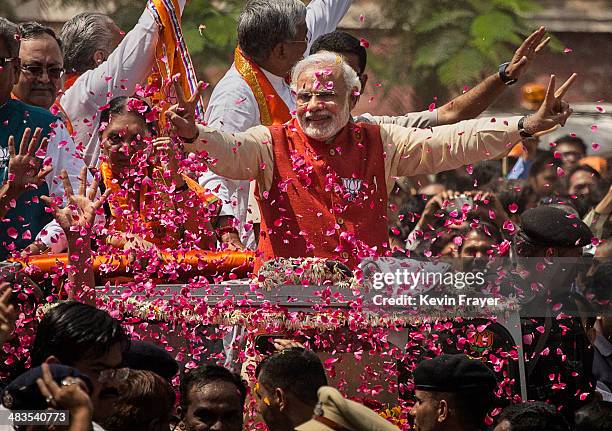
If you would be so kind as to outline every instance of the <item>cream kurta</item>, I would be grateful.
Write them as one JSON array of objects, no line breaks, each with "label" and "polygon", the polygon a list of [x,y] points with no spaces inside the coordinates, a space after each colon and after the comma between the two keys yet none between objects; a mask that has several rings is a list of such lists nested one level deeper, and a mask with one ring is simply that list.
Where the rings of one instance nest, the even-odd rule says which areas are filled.
[{"label": "cream kurta", "polygon": [[[465,121],[455,124],[436,127],[432,129],[405,128],[397,125],[380,124],[381,139],[385,148],[385,169],[388,194],[392,189],[396,177],[430,174],[453,169],[487,159],[492,159],[510,150],[520,139],[518,124],[520,116],[504,119],[495,119],[487,118]],[[272,138],[268,128],[264,126],[258,126],[241,133],[230,134],[199,125],[201,146],[215,162],[210,165],[211,171],[228,178],[238,180],[246,180],[255,179],[259,184],[260,190],[270,190],[273,179],[274,158],[271,144]]]}]

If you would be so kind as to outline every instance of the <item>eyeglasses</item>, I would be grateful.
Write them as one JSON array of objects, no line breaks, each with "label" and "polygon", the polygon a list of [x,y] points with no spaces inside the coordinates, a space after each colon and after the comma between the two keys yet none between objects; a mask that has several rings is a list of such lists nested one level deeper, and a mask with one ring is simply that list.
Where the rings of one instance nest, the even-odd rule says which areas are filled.
[{"label": "eyeglasses", "polygon": [[302,40],[290,40],[285,42],[287,43],[291,43],[308,44],[310,40],[308,36],[308,35]]},{"label": "eyeglasses", "polygon": [[325,91],[311,92],[301,91],[297,93],[296,98],[297,104],[302,105],[308,104],[312,98],[312,97],[316,97],[319,101],[324,102],[330,102],[334,101],[336,97],[336,93],[333,91]]},{"label": "eyeglasses", "polygon": [[46,69],[47,76],[51,79],[60,79],[64,72],[64,69],[60,67],[56,66],[47,67],[43,66],[35,65],[22,65],[22,71],[36,77],[41,77]]},{"label": "eyeglasses", "polygon": [[0,57],[0,67],[5,67],[7,64],[12,62],[18,59],[18,57]]},{"label": "eyeglasses", "polygon": [[124,381],[128,379],[130,372],[130,368],[120,368],[118,369],[107,369],[100,372],[98,379],[99,382],[114,382],[116,383]]}]

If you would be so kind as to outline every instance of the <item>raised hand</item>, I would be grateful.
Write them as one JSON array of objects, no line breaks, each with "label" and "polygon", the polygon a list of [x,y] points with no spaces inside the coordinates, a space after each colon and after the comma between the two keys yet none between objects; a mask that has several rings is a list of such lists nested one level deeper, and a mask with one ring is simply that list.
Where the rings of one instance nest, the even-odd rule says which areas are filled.
[{"label": "raised hand", "polygon": [[41,185],[45,178],[52,170],[52,166],[45,166],[41,171],[41,160],[35,156],[39,148],[46,148],[48,140],[44,137],[39,144],[42,129],[37,128],[32,136],[30,128],[26,128],[22,136],[19,153],[16,153],[14,136],[10,136],[8,140],[9,161],[8,170],[8,180],[9,188],[16,197],[27,189],[27,187],[33,185],[37,186]]},{"label": "raised hand", "polygon": [[98,188],[98,182],[95,177],[91,185],[87,190],[87,168],[84,166],[81,171],[79,178],[80,184],[79,190],[77,195],[75,195],[66,171],[62,169],[61,177],[64,187],[66,199],[68,204],[63,208],[56,204],[53,199],[47,196],[42,197],[43,201],[52,208],[55,219],[65,232],[67,237],[76,236],[82,236],[82,230],[90,231],[94,222],[96,212],[102,205],[110,193],[110,189],[107,189],[103,195],[97,199],[95,198]]},{"label": "raised hand", "polygon": [[570,77],[555,93],[555,84],[556,80],[554,75],[552,75],[549,84],[545,98],[542,104],[536,113],[530,115],[525,118],[523,126],[525,131],[532,135],[540,134],[555,128],[559,125],[564,126],[568,118],[573,112],[568,103],[563,100],[563,97],[569,88],[576,79],[578,75],[574,73]]},{"label": "raised hand", "polygon": [[430,198],[427,203],[417,224],[417,229],[422,229],[429,224],[433,223],[437,219],[436,214],[439,210],[444,209],[448,206],[453,204],[453,200],[459,196],[459,192],[451,190],[446,190]]},{"label": "raised hand", "polygon": [[[36,382],[42,395],[47,399],[50,406],[56,408],[69,409],[71,417],[71,422],[76,419],[83,422],[83,426],[90,425],[91,418],[93,411],[93,405],[87,391],[87,387],[81,379],[74,377],[67,377],[63,379],[60,386],[55,382],[49,368],[48,364],[44,363],[41,365],[42,373],[42,378],[38,378]],[[73,428],[76,429],[89,429],[85,427]],[[70,429],[73,429],[72,424]]]},{"label": "raised hand", "polygon": [[274,339],[273,342],[276,351],[279,351],[292,348],[304,348],[303,344],[295,340],[289,339]]},{"label": "raised hand", "polygon": [[513,79],[518,79],[527,69],[531,62],[537,55],[550,41],[550,37],[548,37],[543,40],[546,31],[545,27],[541,27],[532,33],[521,45],[516,51],[512,59],[506,69],[506,74]]},{"label": "raised hand", "polygon": [[174,83],[178,103],[170,107],[166,113],[172,124],[176,134],[187,142],[192,142],[196,140],[199,133],[196,124],[196,120],[195,116],[197,103],[201,96],[204,89],[204,82],[199,82],[195,93],[188,99],[185,96],[181,85],[177,82]]}]

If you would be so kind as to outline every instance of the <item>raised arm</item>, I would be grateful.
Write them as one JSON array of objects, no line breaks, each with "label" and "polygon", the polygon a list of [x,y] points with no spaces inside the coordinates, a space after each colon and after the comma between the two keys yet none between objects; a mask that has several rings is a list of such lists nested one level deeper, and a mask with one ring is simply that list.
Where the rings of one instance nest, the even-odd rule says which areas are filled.
[{"label": "raised arm", "polygon": [[[97,67],[82,74],[60,99],[62,105],[71,119],[91,117],[96,114],[98,107],[106,104],[109,98],[109,92],[114,97],[133,94],[136,84],[142,83],[150,73],[154,59],[156,47],[159,37],[159,28],[149,10],[145,9],[138,22],[125,36],[114,51]],[[185,0],[178,0],[181,15],[185,4]]]},{"label": "raised arm", "polygon": [[545,132],[559,125],[563,126],[572,112],[569,105],[561,99],[576,78],[575,73],[555,92],[555,76],[551,78],[545,99],[538,111],[526,117],[512,117],[506,120],[489,118],[465,121],[457,124],[438,127],[431,130],[411,129],[385,125],[381,126],[381,136],[386,145],[388,176],[403,176],[444,171],[486,159],[490,159],[510,150],[514,144],[520,140],[522,135],[533,135]]},{"label": "raised arm", "polygon": [[492,158],[510,149],[514,143],[520,140],[518,128],[518,122],[521,117],[513,117],[492,122],[490,118],[474,120],[467,120],[456,124],[437,127],[430,129],[409,129],[391,125],[381,125],[381,136],[383,141],[387,146],[387,163],[389,167],[391,176],[411,176],[421,174],[430,174],[452,169],[481,160]]},{"label": "raised arm", "polygon": [[95,280],[92,261],[91,240],[96,213],[100,208],[110,192],[110,188],[100,197],[96,199],[98,188],[98,182],[95,178],[87,189],[87,168],[83,167],[80,174],[78,194],[74,194],[67,172],[63,169],[61,176],[68,205],[60,207],[61,199],[45,196],[41,199],[52,209],[55,219],[64,231],[67,238],[69,260],[67,289],[69,298],[93,303],[95,296]]},{"label": "raised arm", "polygon": [[311,44],[320,36],[333,32],[348,10],[352,3],[352,0],[313,0],[308,4],[307,9],[306,22],[308,29],[309,44],[307,50],[309,52]]},{"label": "raised arm", "polygon": [[[499,73],[495,73],[488,77],[473,88],[465,93],[453,99],[438,109],[438,114],[437,125],[441,125],[452,124],[461,121],[474,118],[480,114],[505,90],[507,86],[502,80]],[[531,34],[517,50],[506,68],[506,74],[509,79],[514,80],[519,78],[525,71],[531,62],[546,45],[549,42],[550,38],[543,39],[546,31],[545,27],[541,27]]]}]

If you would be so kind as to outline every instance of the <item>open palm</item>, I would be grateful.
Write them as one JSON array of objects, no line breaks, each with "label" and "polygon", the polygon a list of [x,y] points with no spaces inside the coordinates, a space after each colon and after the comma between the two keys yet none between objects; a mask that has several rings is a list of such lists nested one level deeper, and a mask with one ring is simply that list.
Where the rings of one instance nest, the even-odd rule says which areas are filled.
[{"label": "open palm", "polygon": [[47,142],[47,138],[43,138],[39,146],[39,141],[42,130],[38,127],[31,138],[31,129],[26,128],[22,136],[18,154],[15,149],[15,138],[11,135],[8,140],[9,161],[8,170],[8,179],[11,188],[20,194],[29,186],[33,185],[38,186],[43,182],[45,178],[52,170],[52,166],[46,166],[41,171],[41,160],[34,155],[39,148],[46,148]]},{"label": "open palm", "polygon": [[90,187],[87,189],[87,168],[83,167],[79,177],[80,185],[78,193],[75,195],[66,171],[62,169],[61,177],[64,187],[66,199],[68,204],[64,207],[57,205],[52,198],[45,196],[42,198],[48,206],[52,208],[55,219],[65,232],[67,236],[74,235],[79,236],[83,230],[90,231],[94,222],[97,210],[102,206],[110,192],[110,188],[99,198],[95,199],[98,187],[98,181],[94,178]]}]

